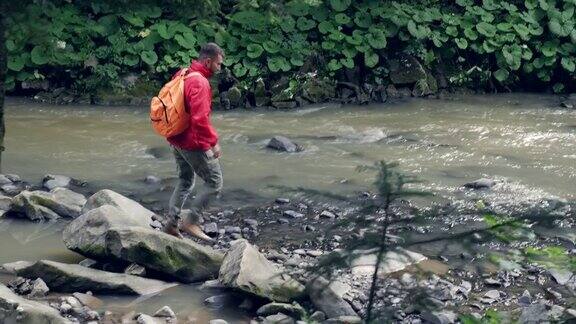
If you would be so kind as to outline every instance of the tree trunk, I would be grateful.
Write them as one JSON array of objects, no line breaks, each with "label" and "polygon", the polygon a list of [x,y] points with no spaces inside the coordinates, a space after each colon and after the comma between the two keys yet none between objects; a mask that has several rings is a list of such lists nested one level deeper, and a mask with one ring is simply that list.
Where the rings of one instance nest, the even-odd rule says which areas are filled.
[{"label": "tree trunk", "polygon": [[2,169],[2,154],[4,150],[4,142],[5,130],[4,113],[5,89],[5,83],[7,71],[7,63],[6,34],[6,19],[5,14],[7,13],[6,6],[2,5],[0,8],[0,27],[0,173]]}]

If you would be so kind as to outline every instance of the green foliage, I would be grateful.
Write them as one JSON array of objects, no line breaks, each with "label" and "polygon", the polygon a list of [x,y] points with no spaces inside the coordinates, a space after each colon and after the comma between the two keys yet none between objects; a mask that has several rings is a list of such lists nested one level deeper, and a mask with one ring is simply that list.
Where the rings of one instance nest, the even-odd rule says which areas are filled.
[{"label": "green foliage", "polygon": [[44,77],[55,83],[73,84],[93,92],[96,88],[116,85],[123,74],[142,73],[159,80],[165,80],[176,68],[187,64],[198,55],[197,50],[202,43],[213,41],[221,45],[226,53],[225,64],[241,82],[250,83],[258,77],[277,79],[279,74],[296,73],[312,55],[323,58],[323,64],[316,66],[320,75],[334,77],[342,70],[358,67],[364,70],[369,80],[379,77],[375,70],[398,52],[409,52],[430,67],[440,61],[451,66],[449,78],[456,85],[468,83],[487,84],[491,82],[506,86],[525,80],[535,80],[552,85],[557,92],[573,89],[576,79],[576,5],[573,0],[541,1],[465,1],[406,1],[296,0],[277,2],[264,0],[218,1],[154,0],[139,2],[102,0],[70,3],[64,0],[24,2],[9,18],[6,47],[8,51],[8,84]]},{"label": "green foliage", "polygon": [[576,271],[576,258],[568,253],[564,247],[560,246],[548,246],[540,248],[529,247],[525,248],[523,252],[528,261],[533,262],[539,264],[544,267],[549,269],[554,268],[559,269],[563,269],[571,271]]}]

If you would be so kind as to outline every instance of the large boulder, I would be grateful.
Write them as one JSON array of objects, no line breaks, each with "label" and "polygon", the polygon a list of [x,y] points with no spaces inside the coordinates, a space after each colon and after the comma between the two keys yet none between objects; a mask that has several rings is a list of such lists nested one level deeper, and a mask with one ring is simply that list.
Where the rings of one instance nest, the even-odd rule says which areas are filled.
[{"label": "large boulder", "polygon": [[341,316],[357,316],[356,312],[353,309],[331,286],[329,281],[322,277],[316,277],[309,282],[306,287],[309,296],[315,307],[319,310],[325,313],[328,318],[331,318]]},{"label": "large boulder", "polygon": [[[409,266],[419,263],[427,259],[424,255],[411,251],[400,248],[396,248],[385,253],[379,268],[379,275],[381,276],[402,270]],[[352,273],[358,275],[372,275],[376,266],[377,256],[377,252],[376,248],[371,250],[358,250],[353,252],[351,267]]]},{"label": "large boulder", "polygon": [[96,260],[107,261],[114,260],[135,263],[171,276],[185,282],[192,282],[204,280],[216,277],[223,258],[222,254],[209,247],[203,246],[191,240],[183,240],[150,228],[147,221],[140,217],[133,214],[129,215],[117,208],[109,205],[104,205],[88,212],[70,223],[63,231],[63,239],[66,246],[70,249],[83,255]]},{"label": "large boulder", "polygon": [[88,198],[82,212],[85,213],[90,210],[106,205],[110,205],[116,207],[122,211],[132,219],[140,221],[143,220],[149,222],[154,213],[147,209],[137,202],[111,190],[107,189],[103,189]]},{"label": "large boulder", "polygon": [[53,261],[43,260],[36,262],[29,266],[17,270],[17,275],[32,279],[41,277],[51,290],[62,292],[92,291],[93,293],[110,294],[143,295],[153,294],[168,288],[176,286],[178,284],[171,283],[124,274],[110,272],[88,268],[75,264],[66,264]]},{"label": "large boulder", "polygon": [[253,90],[253,93],[256,107],[260,107],[268,105],[270,101],[270,99],[267,94],[265,84],[262,78],[258,78],[255,82]]},{"label": "large boulder", "polygon": [[284,269],[278,267],[263,255],[253,246],[245,240],[241,239],[233,243],[233,244],[226,254],[220,270],[219,279],[222,284],[228,287],[241,290],[249,293],[275,301],[288,302],[302,297],[304,290],[304,286],[286,274]]},{"label": "large boulder", "polygon": [[74,218],[80,215],[86,200],[84,196],[80,194],[64,188],[55,188],[49,192],[39,191],[23,191],[13,198],[12,203],[12,210],[16,212],[24,215],[31,220],[37,220],[54,219],[62,217]]},{"label": "large boulder", "polygon": [[292,153],[302,151],[303,149],[301,146],[293,142],[289,139],[283,136],[274,136],[274,137],[270,139],[267,145],[267,148],[273,149],[278,151],[282,151]]},{"label": "large boulder", "polygon": [[72,322],[61,316],[59,312],[51,307],[40,302],[28,300],[15,294],[7,287],[1,284],[0,285],[0,323],[40,324],[68,324]]},{"label": "large boulder", "polygon": [[49,190],[60,187],[64,188],[68,188],[73,180],[70,177],[62,175],[54,175],[48,174],[43,177],[42,183],[43,187]]},{"label": "large boulder", "polygon": [[390,65],[390,71],[389,75],[391,80],[394,84],[412,84],[420,80],[426,81],[427,77],[427,73],[421,63],[414,57],[410,55],[405,54],[401,54],[398,59],[391,60]]}]

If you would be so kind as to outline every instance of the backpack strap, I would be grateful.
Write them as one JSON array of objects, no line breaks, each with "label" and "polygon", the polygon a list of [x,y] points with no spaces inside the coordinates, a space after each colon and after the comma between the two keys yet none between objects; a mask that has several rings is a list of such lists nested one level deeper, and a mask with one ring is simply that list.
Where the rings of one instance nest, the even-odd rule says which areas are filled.
[{"label": "backpack strap", "polygon": [[192,76],[200,76],[204,77],[203,76],[200,72],[192,71],[194,72],[191,72],[185,75],[183,74],[184,75],[184,79],[186,79]]}]

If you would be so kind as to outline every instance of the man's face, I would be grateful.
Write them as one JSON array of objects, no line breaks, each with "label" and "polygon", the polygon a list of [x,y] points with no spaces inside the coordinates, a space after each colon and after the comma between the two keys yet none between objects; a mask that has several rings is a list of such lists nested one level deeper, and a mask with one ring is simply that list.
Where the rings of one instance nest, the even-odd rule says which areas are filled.
[{"label": "man's face", "polygon": [[216,73],[220,71],[221,69],[221,65],[223,61],[223,56],[219,54],[216,58],[210,58],[206,59],[206,66],[212,73]]}]

